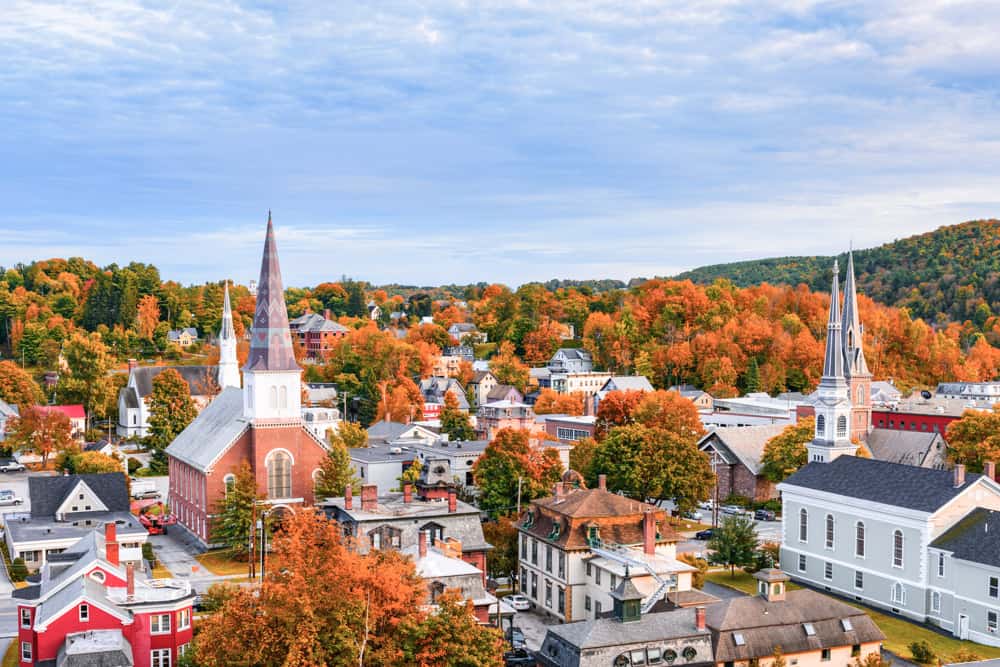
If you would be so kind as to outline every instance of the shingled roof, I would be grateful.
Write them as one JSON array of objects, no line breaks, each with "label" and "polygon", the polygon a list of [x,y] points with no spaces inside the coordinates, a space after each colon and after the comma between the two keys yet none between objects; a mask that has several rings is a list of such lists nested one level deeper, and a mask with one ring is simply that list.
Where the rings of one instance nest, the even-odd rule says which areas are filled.
[{"label": "shingled roof", "polygon": [[130,512],[130,503],[124,473],[110,473],[82,474],[50,477],[42,477],[32,476],[28,478],[31,516],[37,518],[51,518],[81,480],[94,492],[110,512]]},{"label": "shingled roof", "polygon": [[281,371],[300,370],[294,358],[292,343],[273,226],[269,213],[262,261],[257,290],[256,307],[251,336],[250,349],[244,371]]},{"label": "shingled roof", "polygon": [[948,530],[931,543],[931,547],[951,552],[953,557],[968,561],[1000,568],[1000,511],[992,510],[980,507],[974,509]]},{"label": "shingled roof", "polygon": [[874,459],[922,467],[933,467],[936,462],[942,459],[945,442],[940,433],[910,431],[876,428],[869,433],[866,445]]},{"label": "shingled roof", "polygon": [[200,365],[196,366],[151,366],[134,368],[131,372],[131,379],[134,384],[140,398],[145,398],[150,395],[152,391],[154,378],[167,369],[172,369],[178,372],[188,386],[190,391],[193,396],[209,394],[208,390],[217,382],[218,366],[211,366]]},{"label": "shingled roof", "polygon": [[982,476],[978,474],[966,474],[964,484],[954,487],[952,471],[924,468],[851,456],[841,456],[829,463],[809,463],[785,480],[778,488],[798,487],[925,512],[934,512],[979,481]]},{"label": "shingled roof", "polygon": [[761,461],[765,445],[769,440],[778,435],[788,426],[780,423],[755,426],[719,428],[704,436],[698,444],[700,449],[704,449],[711,444],[717,443],[721,454],[728,464],[733,464],[739,461],[754,475],[759,475],[762,467]]},{"label": "shingled roof", "polygon": [[167,454],[202,471],[207,470],[226,449],[242,435],[251,423],[243,415],[243,390],[238,387],[228,387],[221,392],[174,440],[166,449]]}]

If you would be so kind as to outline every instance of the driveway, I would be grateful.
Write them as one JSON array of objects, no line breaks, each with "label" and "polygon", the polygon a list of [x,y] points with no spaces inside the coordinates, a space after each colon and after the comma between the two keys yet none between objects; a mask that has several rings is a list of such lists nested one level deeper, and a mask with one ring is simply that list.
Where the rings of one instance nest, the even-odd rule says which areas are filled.
[{"label": "driveway", "polygon": [[175,578],[191,582],[193,588],[199,592],[204,592],[212,583],[245,577],[247,575],[233,575],[223,576],[211,574],[194,557],[201,551],[195,545],[195,540],[182,530],[178,528],[171,528],[169,533],[165,535],[151,535],[147,538],[152,545],[157,558],[163,566],[167,568]]},{"label": "driveway", "polygon": [[530,611],[516,612],[513,621],[513,625],[521,629],[525,636],[525,640],[527,647],[531,650],[536,652],[540,650],[549,626],[560,624],[557,619]]}]

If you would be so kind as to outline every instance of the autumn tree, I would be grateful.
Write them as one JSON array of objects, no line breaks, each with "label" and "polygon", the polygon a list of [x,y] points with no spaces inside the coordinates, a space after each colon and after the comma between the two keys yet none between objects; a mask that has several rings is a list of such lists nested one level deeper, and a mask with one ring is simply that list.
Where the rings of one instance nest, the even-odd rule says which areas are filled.
[{"label": "autumn tree", "polygon": [[593,465],[593,460],[599,445],[593,438],[585,437],[575,442],[573,448],[570,452],[569,456],[570,462],[570,469],[582,474],[588,486],[592,486],[597,480],[597,473],[594,472]]},{"label": "autumn tree", "polygon": [[798,423],[789,425],[779,434],[773,437],[765,444],[761,460],[762,465],[761,474],[768,480],[774,483],[779,483],[808,462],[806,445],[813,439],[815,431],[815,418],[802,418]]},{"label": "autumn tree", "polygon": [[562,465],[556,452],[553,448],[532,447],[527,430],[501,429],[490,443],[475,465],[473,471],[475,481],[480,490],[479,508],[493,515],[507,514],[515,509],[520,479],[521,500],[523,504],[533,499],[549,494],[555,483],[561,479]]},{"label": "autumn tree", "polygon": [[629,424],[633,422],[632,414],[647,392],[635,390],[616,390],[607,393],[598,405],[595,434],[598,438],[602,437],[614,427]]},{"label": "autumn tree", "polygon": [[672,434],[676,439],[688,442],[697,442],[705,432],[698,411],[690,400],[673,391],[658,390],[644,395],[632,412],[632,419],[637,423]]},{"label": "autumn tree", "polygon": [[146,439],[146,444],[153,452],[150,468],[162,473],[166,471],[166,456],[164,452],[167,447],[194,419],[197,415],[195,404],[191,398],[189,386],[176,370],[169,368],[162,371],[153,378],[152,390],[148,399],[149,411],[149,434]]},{"label": "autumn tree", "polygon": [[697,569],[692,575],[692,587],[699,590],[703,588],[709,567],[709,563],[706,559],[698,557],[695,553],[691,552],[678,553],[677,559]]},{"label": "autumn tree", "polygon": [[0,361],[0,400],[23,409],[42,402],[43,396],[41,389],[28,372],[22,369],[12,361]]},{"label": "autumn tree", "polygon": [[556,323],[550,320],[545,320],[536,328],[524,335],[523,340],[524,357],[526,362],[536,365],[543,364],[549,360],[559,348],[562,342],[561,329]]},{"label": "autumn tree", "polygon": [[400,491],[405,484],[415,484],[420,478],[423,469],[423,465],[419,459],[414,459],[410,466],[405,469],[397,480],[399,483],[399,487],[395,490]]},{"label": "autumn tree", "polygon": [[499,383],[513,386],[523,393],[527,387],[530,377],[529,368],[516,356],[514,345],[508,341],[502,341],[496,353],[490,361],[490,370],[497,379]]},{"label": "autumn tree", "polygon": [[549,388],[542,388],[534,406],[535,414],[564,414],[578,416],[584,414],[584,403],[586,399],[585,395],[581,393],[560,394]]},{"label": "autumn tree", "polygon": [[264,498],[258,491],[255,477],[248,461],[243,461],[238,467],[232,470],[233,480],[227,485],[226,494],[219,502],[216,511],[218,516],[213,526],[213,541],[224,544],[236,558],[246,558],[248,553],[250,529],[253,521],[254,503]]},{"label": "autumn tree", "polygon": [[56,410],[49,410],[42,407],[29,407],[21,412],[19,416],[8,419],[5,446],[15,450],[29,451],[41,457],[43,467],[46,466],[49,456],[56,452],[74,446],[74,441],[71,434],[71,424],[69,419],[63,412]]},{"label": "autumn tree", "polygon": [[123,462],[112,456],[96,451],[85,451],[78,454],[73,457],[73,472],[77,474],[102,473],[123,472],[124,466]]},{"label": "autumn tree", "polygon": [[331,497],[342,497],[348,485],[354,486],[358,483],[351,462],[350,454],[342,439],[338,438],[329,442],[329,447],[320,465],[314,488],[314,496],[317,502],[324,498]]},{"label": "autumn tree", "polygon": [[382,395],[376,415],[376,421],[381,420],[404,423],[422,419],[424,398],[416,384],[408,377],[399,376],[394,382],[387,382],[382,384]]},{"label": "autumn tree", "polygon": [[501,516],[493,521],[488,521],[482,524],[484,537],[487,543],[494,547],[487,553],[487,572],[494,577],[507,576],[516,571],[518,558],[517,553],[518,531],[514,523],[518,517],[511,516]]},{"label": "autumn tree", "polygon": [[458,400],[452,391],[446,391],[444,401],[444,405],[440,414],[441,433],[447,434],[452,441],[466,441],[475,439],[475,432],[471,424],[468,414],[460,409]]},{"label": "autumn tree", "polygon": [[947,428],[945,438],[948,444],[948,454],[952,463],[966,465],[970,471],[981,472],[986,461],[1000,461],[1000,403],[990,411],[965,410],[961,418],[950,423]]},{"label": "autumn tree", "polygon": [[69,403],[83,403],[88,417],[106,417],[116,398],[114,382],[108,374],[114,361],[110,351],[98,333],[84,334],[76,331],[63,346],[63,353],[68,369],[60,378],[57,392],[61,401]]},{"label": "autumn tree", "polygon": [[368,432],[359,424],[342,420],[338,423],[337,430],[328,430],[327,439],[330,444],[339,444],[348,449],[368,447]]},{"label": "autumn tree", "polygon": [[448,589],[434,600],[436,608],[433,612],[407,619],[401,625],[402,659],[399,664],[427,666],[437,665],[458,667],[475,666],[487,667],[501,664],[505,643],[499,629],[480,625],[474,615],[471,601],[464,600],[459,589]]},{"label": "autumn tree", "polygon": [[156,328],[160,321],[160,313],[159,302],[156,296],[152,294],[146,294],[138,302],[136,327],[138,335],[143,339],[152,342]]}]

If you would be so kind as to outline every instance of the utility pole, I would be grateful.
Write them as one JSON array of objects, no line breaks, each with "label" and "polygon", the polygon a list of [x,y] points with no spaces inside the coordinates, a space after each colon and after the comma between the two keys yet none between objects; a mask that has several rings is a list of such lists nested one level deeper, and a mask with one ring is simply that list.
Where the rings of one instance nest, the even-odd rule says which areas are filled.
[{"label": "utility pole", "polygon": [[256,502],[252,506],[252,513],[249,534],[249,553],[248,564],[249,570],[248,574],[251,581],[255,579],[256,575],[256,566],[255,547],[256,537],[255,533],[256,519]]},{"label": "utility pole", "polygon": [[519,476],[518,479],[517,502],[517,514],[519,517],[521,510],[521,497],[522,481],[522,477]]}]

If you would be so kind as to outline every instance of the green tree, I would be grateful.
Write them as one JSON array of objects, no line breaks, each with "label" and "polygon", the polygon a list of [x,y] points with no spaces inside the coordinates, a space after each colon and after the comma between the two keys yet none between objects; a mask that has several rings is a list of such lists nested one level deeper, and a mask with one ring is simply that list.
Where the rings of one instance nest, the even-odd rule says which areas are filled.
[{"label": "green tree", "polygon": [[321,498],[334,497],[342,497],[348,484],[353,487],[357,482],[352,466],[349,452],[342,440],[338,440],[330,443],[329,448],[321,464],[314,489],[314,496],[318,503]]},{"label": "green tree", "polygon": [[751,357],[744,375],[743,382],[744,388],[746,393],[758,392],[761,391],[760,382],[760,375],[758,363],[756,357]]},{"label": "green tree", "polygon": [[61,401],[71,403],[83,403],[89,418],[104,418],[109,414],[109,410],[115,402],[115,386],[109,372],[114,361],[99,332],[87,334],[76,331],[64,345],[63,355],[69,371],[60,378],[57,393]]},{"label": "green tree", "polygon": [[397,480],[399,483],[397,490],[402,490],[403,484],[415,484],[420,478],[423,467],[419,459],[415,459],[407,469],[403,471],[401,475]]},{"label": "green tree", "polygon": [[551,448],[531,447],[527,431],[501,428],[474,466],[474,478],[480,490],[479,507],[494,516],[506,515],[515,510],[520,479],[521,502],[524,506],[532,499],[548,495],[556,482],[561,480],[562,466],[556,451]]},{"label": "green tree", "polygon": [[706,579],[706,575],[709,567],[707,560],[697,557],[694,553],[686,552],[678,555],[678,560],[696,568],[697,571],[692,574],[692,587],[699,590],[703,588]]},{"label": "green tree", "polygon": [[593,468],[593,460],[599,445],[593,438],[585,437],[575,442],[573,449],[570,452],[570,469],[574,470],[582,475],[588,486],[592,487],[596,484],[597,476]]},{"label": "green tree", "polygon": [[23,360],[25,364],[32,365],[38,364],[42,355],[42,347],[48,336],[48,332],[45,326],[37,322],[33,322],[26,325],[21,338],[18,344],[17,355]]},{"label": "green tree", "polygon": [[337,430],[328,433],[328,441],[332,443],[339,442],[344,445],[347,449],[358,448],[363,448],[368,446],[368,434],[366,429],[359,424],[343,420],[339,422]]},{"label": "green tree", "polygon": [[248,551],[248,542],[254,511],[254,503],[264,497],[258,493],[256,480],[248,462],[244,461],[233,472],[235,479],[228,487],[225,496],[220,502],[216,510],[218,516],[213,529],[213,541],[219,542],[227,546],[235,558],[246,558]]},{"label": "green tree", "polygon": [[505,516],[482,524],[485,541],[494,547],[487,553],[487,572],[496,577],[507,576],[516,571],[517,565],[517,557],[518,532],[514,522],[517,517]]},{"label": "green tree", "polygon": [[189,386],[176,370],[169,368],[162,371],[153,379],[152,390],[148,399],[149,409],[149,434],[146,439],[146,444],[153,452],[150,468],[161,473],[165,472],[167,463],[164,451],[179,433],[185,429],[197,415],[195,404],[191,398]]},{"label": "green tree", "polygon": [[725,565],[731,567],[731,576],[735,576],[735,567],[753,565],[757,546],[757,535],[753,520],[746,516],[729,516],[724,519],[707,544],[707,548],[711,551],[710,560],[713,564]]},{"label": "green tree", "polygon": [[466,441],[475,439],[475,433],[467,413],[461,411],[457,399],[451,391],[446,391],[444,403],[440,416],[441,432],[447,434],[452,441]]},{"label": "green tree", "polygon": [[1000,403],[990,411],[965,410],[961,418],[950,423],[946,431],[949,458],[953,463],[966,465],[970,471],[981,472],[985,461],[1000,461]]},{"label": "green tree", "polygon": [[815,421],[813,417],[801,419],[798,423],[787,426],[780,434],[773,437],[765,444],[761,460],[762,465],[761,474],[768,480],[774,483],[779,483],[807,463],[807,453],[806,444],[813,439],[815,431]]}]

